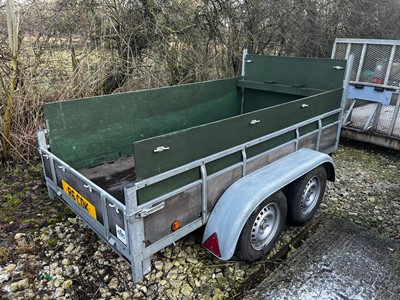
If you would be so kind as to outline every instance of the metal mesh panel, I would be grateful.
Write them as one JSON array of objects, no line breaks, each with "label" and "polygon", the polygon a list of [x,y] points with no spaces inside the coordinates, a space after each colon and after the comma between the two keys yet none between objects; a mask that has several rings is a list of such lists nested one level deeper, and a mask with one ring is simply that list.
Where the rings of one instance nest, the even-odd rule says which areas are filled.
[{"label": "metal mesh panel", "polygon": [[380,45],[368,44],[367,47],[366,54],[363,66],[361,73],[360,80],[362,82],[378,84],[383,84],[384,82],[386,72],[392,47],[387,45]]},{"label": "metal mesh panel", "polygon": [[345,43],[338,43],[337,46],[335,56],[336,59],[343,59],[347,58],[344,56],[346,56],[347,44]]},{"label": "metal mesh panel", "polygon": [[363,45],[361,44],[352,44],[351,47],[350,53],[354,54],[354,61],[352,69],[351,77],[350,81],[354,81],[356,80],[357,72],[358,67],[360,62]]},{"label": "metal mesh panel", "polygon": [[[376,133],[389,137],[393,136],[399,138],[400,136],[400,105],[397,105],[398,95],[395,91],[398,91],[400,86],[400,41],[390,40],[350,39],[339,39],[335,43],[336,47],[335,58],[344,59],[347,52],[347,46],[351,44],[350,53],[354,53],[354,61],[350,81],[367,87],[372,85],[367,92],[366,96],[370,101],[357,99],[350,113],[346,119],[346,126],[370,133]],[[389,105],[384,105],[378,104],[380,95],[373,93],[378,93],[383,91],[392,93],[392,98]],[[348,110],[353,100],[348,100],[344,109]],[[377,99],[372,99],[375,95]]]},{"label": "metal mesh panel", "polygon": [[394,108],[393,106],[383,106],[380,113],[378,123],[376,130],[376,132],[387,135],[389,134],[391,122],[393,118]]},{"label": "metal mesh panel", "polygon": [[[378,104],[363,100],[357,100],[351,113],[350,122],[347,126],[363,130],[371,130],[381,134],[393,136],[400,137],[400,113],[397,114],[396,122],[395,122],[392,135],[391,131],[393,119],[395,117],[396,107],[395,105],[382,106],[381,111],[377,110]],[[374,121],[377,117],[377,123],[376,128],[373,127]],[[375,111],[380,114],[377,116],[373,116]],[[398,95],[395,95],[393,101],[396,101]]]},{"label": "metal mesh panel", "polygon": [[400,47],[398,46],[397,45],[391,71],[389,78],[388,85],[395,86],[400,86]]},{"label": "metal mesh panel", "polygon": [[395,124],[394,130],[392,135],[396,137],[400,138],[400,116],[398,116]]},{"label": "metal mesh panel", "polygon": [[[364,129],[371,116],[374,112],[377,105],[376,103],[372,103],[368,101],[361,100],[357,100],[356,104],[354,108],[351,113],[351,117],[349,126],[352,127],[359,129]],[[369,123],[367,127],[371,126]]]},{"label": "metal mesh panel", "polygon": [[393,108],[393,112],[391,117],[390,120],[390,124],[391,128],[393,126],[392,122],[394,121],[394,125],[393,132],[388,131],[390,132],[387,134],[392,135],[398,137],[400,137],[400,113],[397,111],[399,110],[396,106],[398,101],[400,101],[399,99],[399,95],[397,94],[393,94],[392,97],[390,105],[391,108]]}]

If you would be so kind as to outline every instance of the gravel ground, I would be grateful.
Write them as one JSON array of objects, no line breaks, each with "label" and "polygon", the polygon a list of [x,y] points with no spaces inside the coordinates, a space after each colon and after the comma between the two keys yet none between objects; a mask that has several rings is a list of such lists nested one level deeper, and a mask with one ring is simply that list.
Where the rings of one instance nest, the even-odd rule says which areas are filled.
[{"label": "gravel ground", "polygon": [[[233,261],[225,262],[216,259],[199,245],[200,232],[194,233],[161,251],[152,258],[152,271],[146,276],[144,281],[138,284],[132,282],[129,265],[118,256],[77,218],[66,217],[60,222],[44,226],[35,230],[7,227],[8,222],[1,220],[2,228],[11,228],[4,234],[3,242],[8,239],[13,252],[0,262],[0,298],[11,299],[224,299],[240,294],[243,283],[268,262],[274,254],[291,240],[302,228],[298,227],[287,227],[281,239],[273,251],[260,262],[250,264]],[[363,144],[344,142],[334,155],[337,179],[335,183],[328,183],[326,195],[316,218],[322,219],[338,216],[378,232],[393,239],[400,240],[400,152],[392,151]],[[44,194],[45,187],[36,185],[32,187]]]}]

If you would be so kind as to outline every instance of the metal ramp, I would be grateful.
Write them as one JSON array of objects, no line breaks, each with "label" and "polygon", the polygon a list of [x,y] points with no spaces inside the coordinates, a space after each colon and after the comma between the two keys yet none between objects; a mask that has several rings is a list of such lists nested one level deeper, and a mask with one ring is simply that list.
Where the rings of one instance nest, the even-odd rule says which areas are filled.
[{"label": "metal ramp", "polygon": [[352,53],[354,56],[354,61],[349,84],[347,97],[346,110],[343,119],[343,127],[342,136],[391,148],[400,150],[400,117],[399,113],[400,103],[399,99],[400,81],[400,40],[344,39],[339,38],[335,40],[332,53],[332,58],[343,59],[347,59]]},{"label": "metal ramp", "polygon": [[400,299],[400,242],[385,238],[375,232],[341,219],[332,219],[323,224],[311,238],[305,241],[303,245],[286,261],[260,284],[255,288],[246,293],[242,299],[247,300],[262,300],[266,299],[283,300],[311,299],[320,300],[333,300],[353,299],[362,300],[381,299],[396,300]]}]

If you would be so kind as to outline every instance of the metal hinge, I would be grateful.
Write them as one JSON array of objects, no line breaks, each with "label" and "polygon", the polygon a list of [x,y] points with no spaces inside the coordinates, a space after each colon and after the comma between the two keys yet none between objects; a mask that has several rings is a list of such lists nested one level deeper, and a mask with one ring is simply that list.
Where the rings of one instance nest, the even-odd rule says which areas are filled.
[{"label": "metal hinge", "polygon": [[135,218],[138,219],[146,217],[149,215],[154,213],[164,208],[165,206],[165,202],[163,202],[161,203],[156,205],[150,208],[140,209],[142,210],[137,211],[134,215]]},{"label": "metal hinge", "polygon": [[250,123],[250,125],[254,125],[261,122],[260,120],[252,120]]},{"label": "metal hinge", "polygon": [[154,150],[152,151],[156,153],[158,152],[162,152],[166,150],[168,150],[171,148],[163,146],[160,146],[158,147]]}]

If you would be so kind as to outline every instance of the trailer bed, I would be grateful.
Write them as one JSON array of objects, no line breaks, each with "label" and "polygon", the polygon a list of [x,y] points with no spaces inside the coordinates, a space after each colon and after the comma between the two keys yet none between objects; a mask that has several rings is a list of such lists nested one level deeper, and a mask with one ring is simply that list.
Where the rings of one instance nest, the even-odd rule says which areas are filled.
[{"label": "trailer bed", "polygon": [[84,176],[94,183],[102,188],[106,191],[113,196],[123,204],[125,204],[124,193],[124,187],[130,185],[135,181],[136,177],[135,168],[135,164],[133,156],[127,156],[111,161],[106,162],[92,167],[80,169],[78,171]]}]

